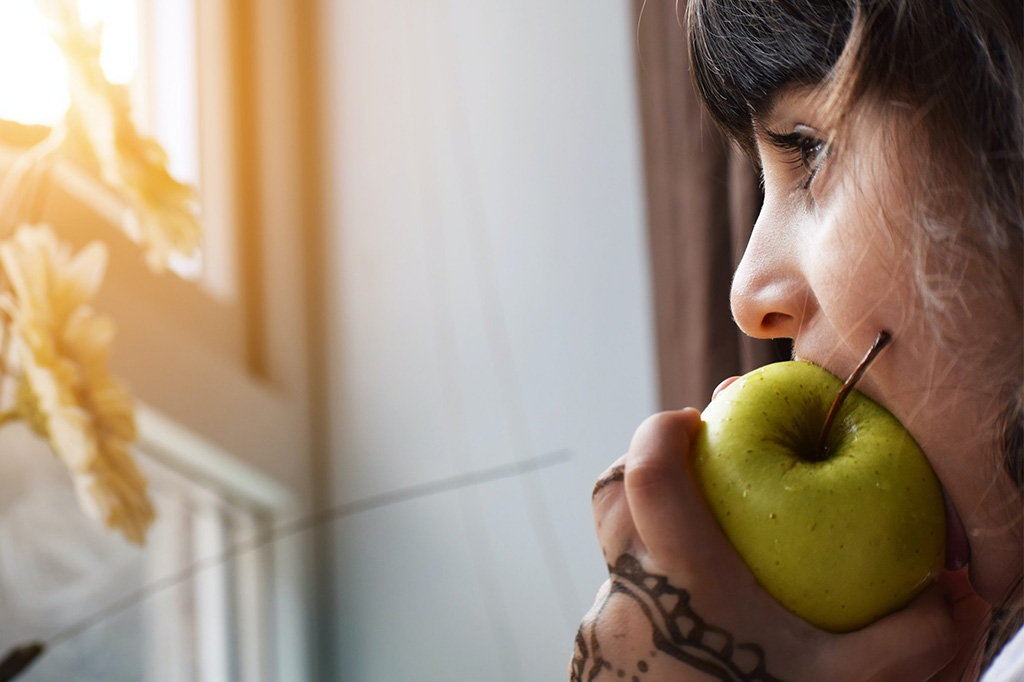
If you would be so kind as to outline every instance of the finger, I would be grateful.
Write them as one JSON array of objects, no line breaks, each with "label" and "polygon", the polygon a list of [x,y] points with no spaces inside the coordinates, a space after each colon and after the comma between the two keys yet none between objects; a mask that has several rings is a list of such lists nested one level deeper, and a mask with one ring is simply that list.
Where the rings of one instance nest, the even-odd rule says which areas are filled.
[{"label": "finger", "polygon": [[733,563],[739,560],[719,528],[690,472],[689,458],[692,443],[700,426],[700,415],[694,408],[662,413],[647,419],[637,431],[625,460],[625,493],[637,532],[654,562],[666,571],[681,570],[699,572],[710,562],[718,568],[734,568]]},{"label": "finger", "polygon": [[596,507],[600,504],[604,496],[607,496],[609,487],[615,484],[620,484],[624,481],[625,455],[619,458],[600,475],[593,488],[592,493],[592,501]]},{"label": "finger", "polygon": [[958,643],[956,655],[937,680],[975,679],[980,676],[980,667],[985,649],[986,638],[992,613],[991,606],[975,593],[970,583],[967,567],[955,571],[946,571],[938,580],[946,590],[952,609]]},{"label": "finger", "polygon": [[592,510],[596,534],[607,566],[613,566],[618,557],[630,550],[636,539],[636,530],[630,515],[623,486],[625,456],[621,457],[600,476],[594,486],[592,494]]},{"label": "finger", "polygon": [[823,651],[833,661],[853,670],[863,670],[865,680],[880,682],[929,679],[952,659],[957,650],[957,635],[949,599],[942,586],[936,584],[929,588],[905,608],[853,633],[837,636],[835,649]]}]

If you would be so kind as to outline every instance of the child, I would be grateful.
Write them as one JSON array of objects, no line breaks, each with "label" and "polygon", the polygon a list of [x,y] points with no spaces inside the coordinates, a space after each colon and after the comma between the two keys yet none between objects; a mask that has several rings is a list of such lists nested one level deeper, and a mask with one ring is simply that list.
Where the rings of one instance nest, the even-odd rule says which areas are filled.
[{"label": "child", "polygon": [[692,0],[688,9],[691,63],[700,94],[713,118],[762,170],[765,201],[731,288],[732,313],[743,331],[758,338],[792,338],[795,358],[809,360],[845,378],[883,328],[894,338],[857,387],[889,409],[917,439],[943,486],[947,510],[946,573],[907,607],[847,635],[823,632],[787,612],[763,591],[718,528],[693,480],[689,459],[700,416],[693,408],[656,415],[640,426],[626,455],[597,482],[593,503],[598,537],[611,574],[578,633],[569,679],[674,682],[689,680],[977,680],[1024,680],[1024,635],[1020,635],[1024,565],[1024,299],[1024,110],[1022,106],[1024,5],[1018,0],[847,0]]}]

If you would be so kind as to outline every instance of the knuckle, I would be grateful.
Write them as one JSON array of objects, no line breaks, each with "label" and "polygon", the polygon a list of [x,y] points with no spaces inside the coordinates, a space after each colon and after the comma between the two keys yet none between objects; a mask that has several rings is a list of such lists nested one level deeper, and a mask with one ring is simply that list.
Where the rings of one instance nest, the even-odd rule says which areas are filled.
[{"label": "knuckle", "polygon": [[634,490],[643,490],[662,484],[671,468],[676,462],[675,457],[686,452],[689,442],[689,422],[685,414],[678,412],[662,412],[647,418],[636,431],[626,460],[625,483],[627,488]]},{"label": "knuckle", "polygon": [[665,479],[666,471],[662,460],[651,456],[646,452],[630,460],[625,480],[625,486],[632,491],[644,491],[661,485]]}]

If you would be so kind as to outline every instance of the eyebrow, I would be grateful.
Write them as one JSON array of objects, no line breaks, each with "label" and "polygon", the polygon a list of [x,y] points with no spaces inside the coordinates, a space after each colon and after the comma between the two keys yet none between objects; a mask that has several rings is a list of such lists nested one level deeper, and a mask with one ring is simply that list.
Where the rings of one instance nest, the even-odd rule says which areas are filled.
[{"label": "eyebrow", "polygon": [[759,115],[754,112],[751,116],[751,125],[753,134],[755,139],[760,139],[765,141],[775,148],[786,148],[786,135],[775,132],[771,129],[775,121],[775,111],[777,107],[778,98],[775,98],[772,105],[764,115]]},{"label": "eyebrow", "polygon": [[762,125],[766,122],[770,123],[779,116],[779,109],[785,101],[796,99],[798,103],[803,102],[814,109],[815,95],[813,86],[794,84],[784,86],[771,95],[767,103],[760,112],[751,111],[751,120],[755,134],[762,132],[768,134],[768,126]]},{"label": "eyebrow", "polygon": [[772,95],[765,106],[760,108],[760,111],[751,111],[751,121],[755,134],[768,133],[768,127],[766,124],[777,118],[779,109],[785,99],[787,94],[785,90],[781,90]]}]

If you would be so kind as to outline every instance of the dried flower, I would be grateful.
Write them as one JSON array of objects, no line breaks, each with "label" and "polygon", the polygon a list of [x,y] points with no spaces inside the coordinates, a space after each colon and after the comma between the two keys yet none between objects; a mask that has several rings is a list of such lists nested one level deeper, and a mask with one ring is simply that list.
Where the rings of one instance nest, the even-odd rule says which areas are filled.
[{"label": "dried flower", "polygon": [[141,245],[151,268],[159,272],[165,267],[172,252],[191,257],[199,245],[201,233],[198,221],[198,207],[193,189],[173,178],[168,170],[166,153],[157,142],[139,133],[132,119],[129,95],[126,87],[109,83],[100,66],[100,26],[88,30],[81,22],[75,0],[40,0],[40,6],[51,19],[52,35],[66,57],[69,66],[71,105],[65,118],[66,144],[71,153],[86,165],[94,167],[103,181],[123,197],[130,209],[123,227],[128,236]]},{"label": "dried flower", "polygon": [[130,541],[141,544],[155,514],[146,492],[146,482],[129,455],[129,447],[136,437],[133,407],[128,389],[107,370],[107,355],[115,332],[111,319],[97,315],[88,307],[102,280],[106,263],[106,249],[97,242],[72,255],[69,246],[60,243],[51,228],[22,226],[9,241],[0,243],[0,262],[13,290],[0,297],[0,304],[11,319],[11,341],[21,372],[16,411],[41,435],[46,438],[71,473],[81,506],[109,527],[120,530]]}]

